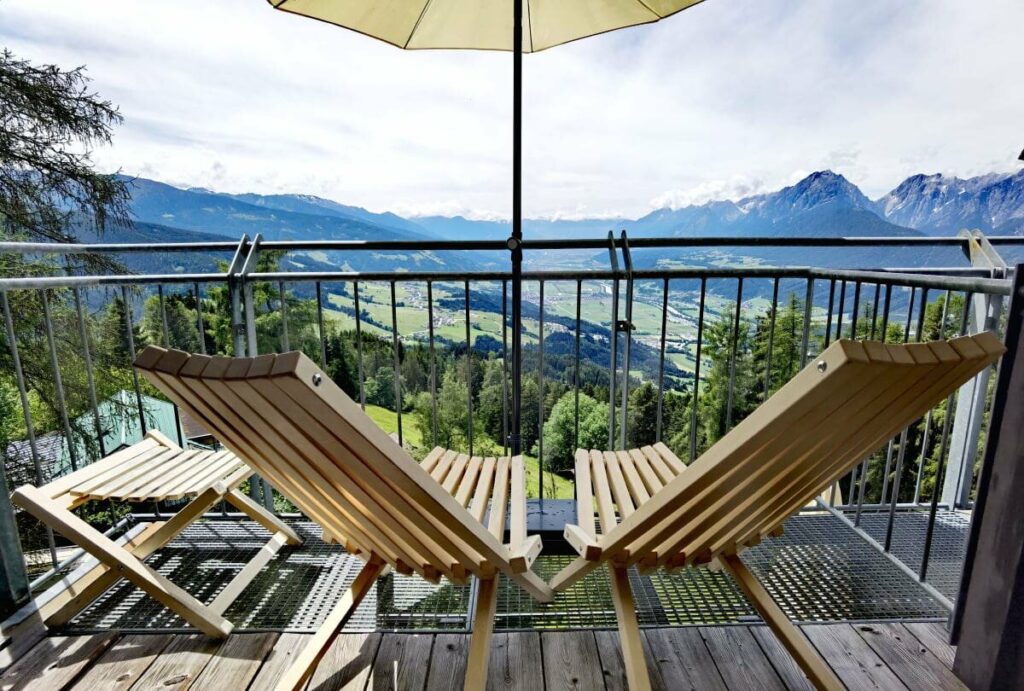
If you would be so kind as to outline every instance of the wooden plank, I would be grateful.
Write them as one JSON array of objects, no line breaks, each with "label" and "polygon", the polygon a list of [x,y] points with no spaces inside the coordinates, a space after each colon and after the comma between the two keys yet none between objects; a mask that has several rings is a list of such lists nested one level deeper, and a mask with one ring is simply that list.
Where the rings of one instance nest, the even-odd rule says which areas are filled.
[{"label": "wooden plank", "polygon": [[578,689],[586,691],[602,688],[604,684],[596,641],[591,630],[581,631],[547,632],[541,634],[544,676],[547,688],[555,689]]},{"label": "wooden plank", "polygon": [[68,492],[73,488],[89,480],[102,473],[109,471],[121,463],[127,462],[140,455],[151,451],[160,445],[158,441],[147,435],[144,439],[133,445],[115,452],[96,462],[85,466],[67,475],[63,476],[44,486],[46,491],[53,499]]},{"label": "wooden plank", "polygon": [[[618,632],[598,630],[594,632],[597,645],[605,683],[606,691],[630,691],[627,681]],[[641,635],[642,643],[647,670],[652,688],[658,691],[671,691],[665,687],[656,662],[653,658],[646,636]]]},{"label": "wooden plank", "polygon": [[941,623],[908,623],[904,624],[908,631],[925,647],[943,663],[947,668],[952,669],[956,652],[956,648],[948,643],[949,634]]},{"label": "wooden plank", "polygon": [[650,494],[636,466],[632,455],[627,451],[618,451],[616,454],[621,471],[628,487],[629,491],[635,505],[638,506],[649,500]]},{"label": "wooden plank", "polygon": [[731,689],[757,689],[761,691],[777,690],[785,691],[786,687],[749,630],[742,626],[699,627],[700,633],[727,687]]},{"label": "wooden plank", "polygon": [[79,691],[110,691],[127,690],[138,680],[172,639],[170,634],[134,634],[123,636],[107,649],[75,683],[73,687]]},{"label": "wooden plank", "polygon": [[601,452],[597,451],[590,452],[592,478],[594,487],[598,514],[602,535],[606,535],[616,527],[616,518],[606,466]]},{"label": "wooden plank", "polygon": [[[437,634],[434,639],[431,657],[429,673],[426,685],[427,691],[448,691],[458,688],[464,684],[469,646],[469,635],[458,633],[456,634]],[[486,683],[486,676],[478,688],[484,689]]]},{"label": "wooden plank", "polygon": [[421,462],[421,466],[426,472],[430,473],[439,461],[449,450],[439,446],[433,448]]},{"label": "wooden plank", "polygon": [[962,682],[936,657],[911,634],[899,624],[883,624],[855,625],[854,628],[890,669],[898,676],[909,689],[924,691],[944,689],[959,691],[966,689]]},{"label": "wooden plank", "polygon": [[476,456],[472,457],[460,482],[457,490],[455,494],[456,501],[463,507],[468,507],[470,499],[471,499],[480,474],[480,469],[483,463],[483,458]]},{"label": "wooden plank", "polygon": [[471,458],[466,454],[459,454],[453,463],[442,484],[442,488],[447,492],[454,495],[454,491],[458,485],[462,478],[466,468]]},{"label": "wooden plank", "polygon": [[526,477],[525,464],[522,456],[514,456],[511,460],[511,486],[510,503],[509,544],[514,546],[523,544],[527,538],[527,520]]},{"label": "wooden plank", "polygon": [[245,689],[257,674],[265,659],[270,653],[278,637],[277,633],[253,633],[251,634],[236,634],[230,637],[213,656],[194,683],[189,687],[190,691],[225,691],[229,689]]},{"label": "wooden plank", "polygon": [[298,545],[303,543],[303,539],[293,528],[264,507],[236,489],[232,489],[225,495],[225,499],[253,520],[272,533],[283,533],[287,538],[287,545]]},{"label": "wooden plank", "polygon": [[669,467],[676,476],[680,474],[688,467],[662,442],[658,442],[653,445],[653,448]]},{"label": "wooden plank", "polygon": [[534,535],[525,539],[521,542],[517,544],[513,544],[509,546],[509,562],[513,570],[519,573],[527,572],[541,552],[543,547],[540,535]]},{"label": "wooden plank", "polygon": [[105,651],[117,637],[113,632],[94,635],[44,638],[0,676],[0,689],[30,689],[34,691],[43,691],[51,689],[59,689],[69,684],[90,664]]},{"label": "wooden plank", "polygon": [[266,565],[271,561],[278,552],[288,541],[288,537],[283,533],[275,533],[271,538],[235,576],[223,589],[208,606],[212,611],[222,615]]},{"label": "wooden plank", "polygon": [[483,462],[470,507],[470,514],[476,520],[482,523],[484,516],[486,513],[494,479],[497,459],[493,457],[486,457]]},{"label": "wooden plank", "polygon": [[293,660],[292,664],[278,682],[277,687],[282,690],[300,691],[344,625],[354,612],[384,568],[383,562],[372,560],[365,564],[348,590],[343,596],[314,635],[310,637],[302,651]]},{"label": "wooden plank", "polygon": [[264,661],[250,685],[248,691],[273,691],[276,687],[279,680],[292,664],[295,658],[313,636],[309,634],[289,633],[283,633],[278,637],[273,648]]},{"label": "wooden plank", "polygon": [[723,691],[727,688],[707,647],[697,629],[692,626],[672,629],[649,629],[644,631],[666,689],[684,689],[719,690]]},{"label": "wooden plank", "polygon": [[373,666],[373,675],[368,688],[385,690],[398,689],[410,691],[420,691],[425,688],[426,680],[430,665],[433,636],[429,634],[418,634],[407,633],[384,635]]},{"label": "wooden plank", "polygon": [[73,541],[102,562],[119,571],[121,575],[169,608],[184,619],[208,635],[217,638],[224,638],[231,632],[232,624],[212,611],[186,592],[133,556],[120,546],[48,497],[41,491],[29,485],[16,490],[12,497],[15,502]]},{"label": "wooden plank", "polygon": [[818,689],[843,690],[843,684],[802,633],[785,615],[759,581],[746,567],[737,555],[724,555],[719,558],[721,563],[731,574],[734,580],[748,599],[806,675]]},{"label": "wooden plank", "polygon": [[563,534],[567,542],[583,557],[591,561],[600,559],[601,555],[601,549],[594,537],[575,524],[566,524]]},{"label": "wooden plank", "polygon": [[378,633],[343,633],[336,638],[320,662],[310,680],[308,690],[329,691],[345,689],[364,689],[369,681],[373,663],[380,645],[382,635]]},{"label": "wooden plank", "polygon": [[473,622],[473,632],[470,642],[465,673],[464,688],[468,691],[484,688],[487,678],[491,644],[494,628],[500,575],[493,578],[478,580],[476,604]]},{"label": "wooden plank", "polygon": [[663,486],[672,481],[678,474],[671,468],[668,465],[658,452],[651,446],[645,446],[640,449],[642,454],[657,475]]},{"label": "wooden plank", "polygon": [[634,512],[635,508],[621,469],[617,455],[607,450],[604,454],[604,463],[613,497],[618,509],[620,519],[624,519]]},{"label": "wooden plank", "polygon": [[494,486],[491,498],[490,509],[488,517],[487,529],[497,540],[501,541],[505,528],[505,519],[508,503],[510,484],[510,459],[502,456],[497,462]]},{"label": "wooden plank", "polygon": [[179,690],[184,691],[198,678],[210,660],[223,643],[201,635],[177,635],[145,671],[133,688],[144,689]]},{"label": "wooden plank", "polygon": [[193,449],[176,452],[175,456],[168,457],[158,464],[155,463],[134,477],[131,482],[124,485],[116,492],[116,497],[131,500],[141,500],[151,496],[150,490],[159,489],[180,477],[182,473],[188,473],[197,467],[201,467],[212,455],[209,451]]},{"label": "wooden plank", "polygon": [[813,686],[775,635],[768,627],[761,625],[752,626],[748,629],[759,645],[765,656],[786,688],[792,691],[815,691]]},{"label": "wooden plank", "polygon": [[[495,634],[492,643],[487,684],[486,688],[490,690],[523,691],[539,691],[545,688],[544,671],[541,647],[540,634],[535,632],[512,632]],[[552,689],[556,687],[547,686]]]},{"label": "wooden plank", "polygon": [[636,468],[643,480],[648,491],[649,495],[653,495],[664,486],[664,483],[654,469],[644,453],[639,449],[630,449],[628,452],[635,468]]},{"label": "wooden plank", "polygon": [[622,648],[622,657],[625,674],[629,688],[633,691],[650,691],[651,684],[645,661],[642,639],[636,616],[635,605],[629,580],[627,569],[619,566],[609,565],[609,575],[613,604],[617,620],[619,637]]},{"label": "wooden plank", "polygon": [[805,625],[802,630],[850,691],[856,691],[872,689],[906,689],[906,687],[849,624]]},{"label": "wooden plank", "polygon": [[434,468],[429,474],[439,485],[443,482],[453,464],[459,455],[457,451],[446,450]]},{"label": "wooden plank", "polygon": [[575,480],[577,523],[580,529],[592,538],[596,536],[593,489],[590,462],[590,451],[578,448],[575,452]]}]

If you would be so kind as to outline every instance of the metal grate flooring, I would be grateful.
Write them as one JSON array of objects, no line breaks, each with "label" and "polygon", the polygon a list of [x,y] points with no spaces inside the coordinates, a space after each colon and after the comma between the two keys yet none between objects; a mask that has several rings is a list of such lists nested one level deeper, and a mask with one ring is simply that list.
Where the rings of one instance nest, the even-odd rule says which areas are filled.
[{"label": "metal grate flooring", "polygon": [[[744,559],[791,618],[803,622],[945,618],[948,613],[917,584],[838,519],[828,515],[801,515],[788,521],[783,537],[770,539],[744,554]],[[315,631],[355,577],[362,563],[338,546],[324,544],[314,523],[296,522],[295,527],[307,540],[303,547],[283,549],[224,615],[240,630]],[[727,574],[703,569],[687,569],[672,573],[659,573],[645,577],[630,573],[641,626],[671,626],[757,622],[759,618]],[[260,526],[249,522],[208,521],[195,524],[146,562],[204,602],[209,602],[270,537]],[[464,631],[469,628],[472,585],[431,584],[417,578],[392,575],[378,581],[345,629],[352,631],[401,630]],[[495,621],[498,630],[537,629],[614,628],[615,618],[605,574],[597,570],[547,606],[535,602],[504,578]],[[122,580],[67,625],[68,634],[114,629],[125,631],[188,630],[183,621],[130,584]],[[936,530],[935,556],[955,553],[955,543],[963,538],[955,522],[942,524],[951,530]],[[914,549],[903,542],[917,540],[915,515],[898,516],[894,551]],[[533,569],[547,580],[571,559],[565,556],[541,556]],[[932,575],[939,574],[941,560],[933,562]]]},{"label": "metal grate flooring", "polygon": [[[937,511],[927,573],[928,582],[952,601],[957,598],[970,524],[970,514],[959,511]],[[925,508],[919,511],[898,513],[893,532],[892,553],[916,571],[921,567],[929,513]],[[863,513],[861,517],[861,527],[880,543],[884,544],[889,513]]]}]

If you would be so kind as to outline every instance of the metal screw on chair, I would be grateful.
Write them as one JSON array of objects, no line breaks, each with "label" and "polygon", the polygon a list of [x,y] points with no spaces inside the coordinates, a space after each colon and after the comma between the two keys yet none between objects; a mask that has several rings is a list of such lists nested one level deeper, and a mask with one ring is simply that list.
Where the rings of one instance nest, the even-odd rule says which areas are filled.
[{"label": "metal screw on chair", "polygon": [[318,386],[321,384],[322,378],[320,374],[316,373],[312,375],[312,382],[314,386]]},{"label": "metal screw on chair", "polygon": [[819,360],[816,364],[817,370],[823,374],[827,369],[827,363],[823,360]]}]

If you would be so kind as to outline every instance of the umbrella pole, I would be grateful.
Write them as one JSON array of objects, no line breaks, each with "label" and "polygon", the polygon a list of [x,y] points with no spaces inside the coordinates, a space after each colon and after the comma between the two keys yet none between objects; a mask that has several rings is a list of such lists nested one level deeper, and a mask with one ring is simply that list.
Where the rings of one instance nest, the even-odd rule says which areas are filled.
[{"label": "umbrella pole", "polygon": [[522,306],[522,161],[522,26],[523,0],[514,0],[513,45],[513,173],[512,232],[507,244],[511,252],[512,274],[512,406],[512,421],[509,443],[513,456],[521,453],[521,424]]}]

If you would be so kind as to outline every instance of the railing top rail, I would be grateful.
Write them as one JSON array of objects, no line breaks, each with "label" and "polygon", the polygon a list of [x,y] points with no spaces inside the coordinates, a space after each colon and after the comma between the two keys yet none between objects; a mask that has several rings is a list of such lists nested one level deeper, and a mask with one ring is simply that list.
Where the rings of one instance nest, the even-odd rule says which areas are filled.
[{"label": "railing top rail", "polygon": [[[863,247],[894,246],[965,247],[968,239],[957,237],[904,236],[870,237],[835,237],[831,238],[793,237],[710,236],[693,238],[679,237],[629,237],[629,244],[634,249],[649,248],[726,246],[731,247]],[[0,242],[0,253],[37,254],[132,253],[141,252],[233,252],[240,244],[235,240],[176,243],[90,243]],[[415,240],[364,241],[356,240],[264,241],[260,246],[266,250],[305,251],[319,250],[358,251],[411,250],[508,250],[505,240]],[[556,239],[523,240],[523,250],[580,249],[607,249],[607,238],[582,238]],[[985,236],[991,245],[1024,245],[1024,236]],[[622,239],[614,239],[616,247],[622,246]]]},{"label": "railing top rail", "polygon": [[[838,280],[956,290],[998,295],[1010,295],[1011,280],[987,278],[988,272],[958,268],[920,269],[834,269],[803,267],[709,267],[705,268],[635,269],[632,273],[634,279],[677,279],[780,278]],[[286,282],[290,283],[374,281],[393,282],[493,282],[511,280],[511,272],[356,272],[334,271],[330,272],[280,272],[250,273],[243,279],[252,282]],[[0,278],[0,290],[51,289],[77,287],[208,283],[225,281],[232,277],[230,273],[200,273],[196,274],[136,274]],[[625,277],[623,271],[601,269],[597,270],[566,270],[523,272],[522,277],[525,281],[611,280]]]}]

